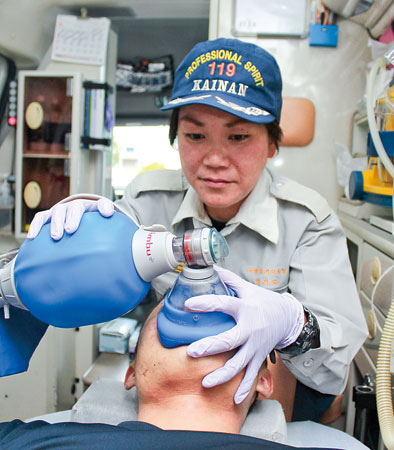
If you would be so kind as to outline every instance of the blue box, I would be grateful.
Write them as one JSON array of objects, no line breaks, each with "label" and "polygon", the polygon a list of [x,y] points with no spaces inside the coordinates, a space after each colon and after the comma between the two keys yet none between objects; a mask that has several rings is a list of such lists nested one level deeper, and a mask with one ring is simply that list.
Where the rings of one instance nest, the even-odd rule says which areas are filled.
[{"label": "blue box", "polygon": [[[389,158],[394,158],[394,131],[379,131],[380,139],[381,137],[382,144]],[[367,156],[374,157],[378,156],[375,146],[371,137],[370,133],[368,133],[367,144]]]},{"label": "blue box", "polygon": [[309,46],[317,46],[336,47],[338,40],[338,25],[330,25],[310,24],[309,31]]},{"label": "blue box", "polygon": [[129,339],[131,335],[136,329],[138,322],[136,319],[126,318],[118,318],[109,322],[100,329],[99,336],[99,352],[109,352],[123,354],[128,352],[129,344]]}]

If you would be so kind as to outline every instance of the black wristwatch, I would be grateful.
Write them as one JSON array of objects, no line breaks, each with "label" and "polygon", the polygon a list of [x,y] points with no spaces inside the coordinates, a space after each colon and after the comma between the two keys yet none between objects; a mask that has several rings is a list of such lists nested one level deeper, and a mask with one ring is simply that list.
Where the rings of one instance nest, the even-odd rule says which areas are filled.
[{"label": "black wristwatch", "polygon": [[307,321],[302,330],[296,341],[288,346],[277,351],[281,353],[292,355],[299,355],[304,353],[311,349],[314,345],[319,344],[320,340],[320,328],[317,319],[311,311],[307,307],[303,306]]}]

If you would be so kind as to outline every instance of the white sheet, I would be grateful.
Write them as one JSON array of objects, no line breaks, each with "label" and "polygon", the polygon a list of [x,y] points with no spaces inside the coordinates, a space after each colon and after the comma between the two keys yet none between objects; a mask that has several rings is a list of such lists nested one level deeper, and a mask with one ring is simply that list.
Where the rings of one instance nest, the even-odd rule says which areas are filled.
[{"label": "white sheet", "polygon": [[35,418],[26,419],[25,422],[31,422],[37,420],[43,420],[49,423],[53,423],[66,422],[72,421],[71,416],[72,411],[70,410],[64,410],[66,411],[61,411],[47,414],[45,415],[34,417]]},{"label": "white sheet", "polygon": [[[294,446],[325,448],[329,447],[350,450],[369,450],[366,446],[351,436],[342,431],[310,421],[287,423],[287,433],[283,428],[284,418],[282,410],[277,402],[269,400],[249,416],[242,430],[243,434],[259,437]],[[136,420],[137,409],[135,392],[126,391],[117,384],[112,380],[101,380],[96,381],[83,395],[74,406],[72,410],[57,412],[33,418],[27,421],[44,420],[50,423],[69,421],[82,422],[97,422],[113,424],[126,420]],[[268,430],[271,435],[271,439],[267,436]],[[123,401],[123,408],[118,407]]]}]

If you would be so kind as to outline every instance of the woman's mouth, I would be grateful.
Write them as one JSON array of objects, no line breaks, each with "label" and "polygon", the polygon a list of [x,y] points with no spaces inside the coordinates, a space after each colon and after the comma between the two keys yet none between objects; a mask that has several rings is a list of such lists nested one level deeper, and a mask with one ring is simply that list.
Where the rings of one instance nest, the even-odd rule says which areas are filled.
[{"label": "woman's mouth", "polygon": [[200,179],[209,187],[216,188],[223,188],[229,185],[231,182],[225,179],[217,178],[204,178]]}]

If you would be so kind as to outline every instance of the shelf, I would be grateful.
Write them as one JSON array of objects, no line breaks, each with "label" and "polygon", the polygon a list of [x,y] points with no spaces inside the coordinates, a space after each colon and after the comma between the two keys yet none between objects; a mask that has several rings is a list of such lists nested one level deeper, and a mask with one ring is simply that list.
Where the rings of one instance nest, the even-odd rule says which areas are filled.
[{"label": "shelf", "polygon": [[126,372],[130,362],[128,354],[122,354],[108,353],[102,352],[83,376],[83,382],[86,387],[91,385],[96,380],[100,378],[104,378],[119,381],[123,381]]},{"label": "shelf", "polygon": [[390,257],[394,259],[394,236],[390,233],[370,224],[365,220],[356,218],[340,211],[339,210],[338,216],[344,229],[348,229],[355,234]]},{"label": "shelf", "polygon": [[70,159],[70,155],[69,154],[59,155],[61,154],[41,153],[24,153],[23,156],[23,158],[39,158],[58,159]]}]

